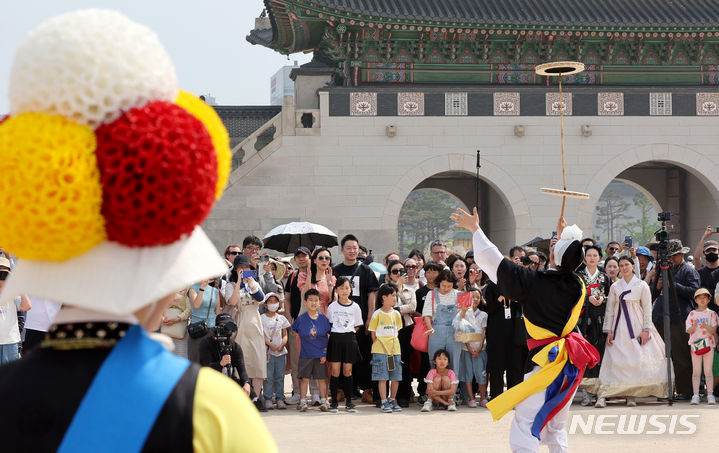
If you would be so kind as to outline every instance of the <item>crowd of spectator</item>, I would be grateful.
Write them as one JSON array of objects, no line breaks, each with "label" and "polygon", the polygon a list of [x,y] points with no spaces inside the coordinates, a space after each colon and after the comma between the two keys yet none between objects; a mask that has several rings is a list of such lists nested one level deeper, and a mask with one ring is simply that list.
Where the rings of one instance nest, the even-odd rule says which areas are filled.
[{"label": "crowd of spectator", "polygon": [[[330,249],[298,247],[290,257],[264,254],[262,241],[253,235],[224,249],[228,273],[179,290],[163,318],[161,332],[171,337],[176,354],[232,376],[252,398],[258,410],[285,409],[289,403],[304,412],[315,406],[322,411],[337,411],[344,400],[346,412],[355,412],[354,400],[374,404],[384,412],[398,412],[414,403],[426,411],[442,408],[452,411],[464,403],[471,408],[480,407],[522,381],[528,348],[521,303],[505,297],[473,260],[473,253],[457,254],[439,240],[428,244],[429,260],[421,250],[413,250],[405,257],[394,251],[383,257],[381,266],[368,266],[374,259],[356,237],[348,234],[339,243],[340,256],[333,257]],[[614,399],[634,405],[638,397],[672,398],[698,404],[703,392],[709,404],[715,404],[713,389],[719,366],[716,333],[719,308],[713,299],[719,282],[719,246],[709,226],[697,245],[690,263],[686,261],[689,249],[673,238],[668,247],[672,288],[669,315],[673,389],[668,388],[664,347],[664,302],[668,299],[657,262],[658,242],[635,247],[610,241],[603,250],[592,238],[583,239],[585,261],[576,272],[587,290],[577,329],[600,352],[601,362],[586,372],[581,387],[581,404],[603,407]],[[61,305],[24,296],[3,309],[0,328],[0,365],[31,352],[43,339]],[[539,272],[552,272],[552,252],[517,246],[511,248],[505,258],[518,265]],[[0,254],[0,289],[13,267],[8,254]],[[418,329],[426,338],[422,347],[414,342]],[[291,391],[285,396],[285,375],[291,376]]]}]

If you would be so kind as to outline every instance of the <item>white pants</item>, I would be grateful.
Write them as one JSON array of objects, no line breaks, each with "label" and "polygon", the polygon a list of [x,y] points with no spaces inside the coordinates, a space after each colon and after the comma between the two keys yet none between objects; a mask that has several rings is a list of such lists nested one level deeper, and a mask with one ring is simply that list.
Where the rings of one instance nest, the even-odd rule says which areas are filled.
[{"label": "white pants", "polygon": [[[544,403],[546,388],[526,398],[515,407],[515,415],[510,432],[510,444],[512,451],[516,453],[538,452],[540,441],[532,435],[531,430],[535,417]],[[548,446],[550,453],[568,452],[566,424],[568,419],[569,409],[574,395],[573,393],[570,402],[547,423],[540,433],[541,443]],[[538,365],[523,377],[525,381],[540,369]]]}]

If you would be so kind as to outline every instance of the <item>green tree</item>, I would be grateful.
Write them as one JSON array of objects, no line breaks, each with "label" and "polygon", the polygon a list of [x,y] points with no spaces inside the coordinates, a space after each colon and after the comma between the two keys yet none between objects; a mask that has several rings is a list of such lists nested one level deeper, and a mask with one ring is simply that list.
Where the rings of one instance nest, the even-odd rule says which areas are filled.
[{"label": "green tree", "polygon": [[622,220],[629,219],[625,213],[630,204],[622,197],[610,189],[603,192],[596,206],[596,225],[604,229],[607,235],[607,242],[614,240],[619,241],[618,237],[622,230]]},{"label": "green tree", "polygon": [[398,225],[399,252],[404,255],[415,248],[424,250],[432,240],[445,238],[451,235],[453,226],[450,215],[460,203],[453,197],[441,191],[433,189],[421,189],[411,192],[401,208]]},{"label": "green tree", "polygon": [[633,201],[636,207],[640,210],[641,214],[639,218],[624,225],[624,229],[628,234],[633,236],[635,247],[648,243],[654,238],[654,232],[660,228],[660,223],[656,220],[656,211],[648,198],[638,191],[633,197]]}]

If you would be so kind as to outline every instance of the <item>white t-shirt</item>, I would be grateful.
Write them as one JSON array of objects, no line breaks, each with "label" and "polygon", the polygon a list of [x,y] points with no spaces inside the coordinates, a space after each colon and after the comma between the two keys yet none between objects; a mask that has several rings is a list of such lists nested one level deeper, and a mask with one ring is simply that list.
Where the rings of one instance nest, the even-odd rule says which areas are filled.
[{"label": "white t-shirt", "polygon": [[49,300],[35,297],[30,297],[32,305],[32,309],[27,312],[25,324],[25,328],[36,331],[47,332],[52,324],[57,314],[60,310],[62,305]]},{"label": "white t-shirt", "polygon": [[361,310],[358,304],[354,302],[348,306],[341,304],[338,300],[329,305],[327,312],[327,317],[332,326],[331,332],[338,333],[344,333],[355,332],[355,327],[364,325]]},{"label": "white t-shirt", "polygon": [[[265,337],[275,346],[281,345],[282,341],[283,329],[290,328],[289,321],[282,315],[276,314],[272,317],[268,317],[266,313],[261,315],[262,324]],[[270,354],[277,357],[287,354],[287,350],[285,346],[281,351],[270,351]]]},{"label": "white t-shirt", "polygon": [[[434,305],[457,305],[458,290],[453,289],[445,295],[443,295],[437,291],[437,293],[439,296],[439,301],[435,296]],[[423,307],[422,316],[425,317],[429,316],[430,317],[434,316],[433,309],[432,298],[433,290],[428,292],[425,298],[425,302]]]},{"label": "white t-shirt", "polygon": [[405,286],[416,292],[419,288],[420,287],[419,283],[415,283],[414,285],[407,284],[403,285]]},{"label": "white t-shirt", "polygon": [[0,345],[20,343],[21,339],[18,324],[17,313],[17,309],[21,303],[21,299],[19,297],[5,305],[0,306]]}]

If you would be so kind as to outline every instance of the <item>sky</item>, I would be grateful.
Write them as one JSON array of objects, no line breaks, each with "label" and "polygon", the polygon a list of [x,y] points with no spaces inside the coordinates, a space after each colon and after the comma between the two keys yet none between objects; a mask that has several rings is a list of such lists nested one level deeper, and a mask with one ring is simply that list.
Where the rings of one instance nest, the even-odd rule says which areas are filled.
[{"label": "sky", "polygon": [[265,6],[262,0],[216,0],[195,1],[181,0],[169,1],[145,0],[101,1],[61,0],[27,0],[23,2],[4,2],[0,15],[0,115],[9,111],[8,90],[9,75],[15,51],[28,32],[45,20],[58,14],[86,8],[106,8],[118,10],[133,20],[147,26],[157,34],[174,62],[181,89],[197,94],[212,94],[219,105],[270,105],[270,77],[280,68],[297,60],[300,65],[311,60],[311,54],[293,54],[289,58],[265,47],[252,45],[244,38],[254,26],[254,21]]}]

